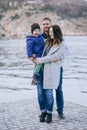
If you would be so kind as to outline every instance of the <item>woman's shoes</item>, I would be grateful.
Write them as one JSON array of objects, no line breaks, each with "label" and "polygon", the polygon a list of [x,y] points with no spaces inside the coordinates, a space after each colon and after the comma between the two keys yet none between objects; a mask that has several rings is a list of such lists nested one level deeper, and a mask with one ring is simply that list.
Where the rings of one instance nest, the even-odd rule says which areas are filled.
[{"label": "woman's shoes", "polygon": [[[41,113],[40,118],[40,122],[42,122],[51,123],[52,121],[52,114],[51,113],[43,112],[45,113]],[[46,118],[46,119],[45,120],[45,118]]]},{"label": "woman's shoes", "polygon": [[[40,118],[40,122],[42,122],[51,123],[52,121],[52,113],[43,112],[45,113],[41,113]],[[58,113],[59,118],[61,119],[65,119],[65,117],[63,113]]]},{"label": "woman's shoes", "polygon": [[47,112],[42,113],[44,112],[42,112],[40,116],[40,122],[45,122],[45,117],[46,119]]},{"label": "woman's shoes", "polygon": [[48,123],[51,123],[52,121],[52,114],[51,113],[47,113],[47,117],[45,121]]}]

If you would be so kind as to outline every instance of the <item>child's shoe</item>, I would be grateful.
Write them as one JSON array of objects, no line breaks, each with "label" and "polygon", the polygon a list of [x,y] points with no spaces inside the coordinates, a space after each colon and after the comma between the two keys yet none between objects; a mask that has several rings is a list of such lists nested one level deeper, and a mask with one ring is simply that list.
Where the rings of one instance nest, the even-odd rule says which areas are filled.
[{"label": "child's shoe", "polygon": [[40,83],[40,75],[38,74],[34,74],[33,76],[32,83],[30,84],[35,85],[39,83]]},{"label": "child's shoe", "polygon": [[32,85],[37,85],[37,82],[36,84],[32,78],[31,86]]}]

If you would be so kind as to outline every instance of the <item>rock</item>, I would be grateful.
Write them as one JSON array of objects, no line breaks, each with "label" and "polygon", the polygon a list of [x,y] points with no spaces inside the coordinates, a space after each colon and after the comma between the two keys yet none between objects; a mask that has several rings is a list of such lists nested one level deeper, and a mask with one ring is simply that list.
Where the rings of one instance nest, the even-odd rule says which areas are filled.
[{"label": "rock", "polygon": [[9,34],[4,30],[2,26],[0,26],[0,39],[6,39],[6,40],[10,38]]}]

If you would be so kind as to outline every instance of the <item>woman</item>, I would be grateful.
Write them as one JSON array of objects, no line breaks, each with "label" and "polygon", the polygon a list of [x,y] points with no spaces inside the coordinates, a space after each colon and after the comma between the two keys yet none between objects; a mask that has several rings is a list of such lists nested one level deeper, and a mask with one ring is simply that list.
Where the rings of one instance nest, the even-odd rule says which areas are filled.
[{"label": "woman", "polygon": [[[57,89],[58,85],[59,85],[60,77],[60,69],[62,65],[62,62],[63,56],[65,52],[66,48],[63,42],[63,37],[62,32],[59,26],[57,25],[53,25],[49,27],[49,37],[46,42],[46,45],[44,49],[43,54],[41,58],[36,58],[34,61],[34,63],[38,64],[42,64],[44,65],[44,69],[41,70],[40,75],[40,84],[37,85],[38,95],[38,99],[41,112],[42,112],[40,116],[40,121],[43,122],[45,121],[48,123],[52,122],[52,114],[54,101],[53,96],[53,89]],[[45,119],[46,117],[46,120]]]}]

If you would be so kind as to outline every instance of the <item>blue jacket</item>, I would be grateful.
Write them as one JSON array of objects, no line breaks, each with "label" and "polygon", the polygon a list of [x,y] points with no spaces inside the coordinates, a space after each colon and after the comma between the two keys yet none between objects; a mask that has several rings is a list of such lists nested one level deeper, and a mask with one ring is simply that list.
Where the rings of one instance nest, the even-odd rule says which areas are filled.
[{"label": "blue jacket", "polygon": [[33,36],[26,36],[26,41],[27,45],[26,43],[27,54],[28,58],[32,57],[32,54],[36,54],[36,57],[41,57],[44,47],[44,40],[42,36],[42,35],[37,36],[39,37]]}]

